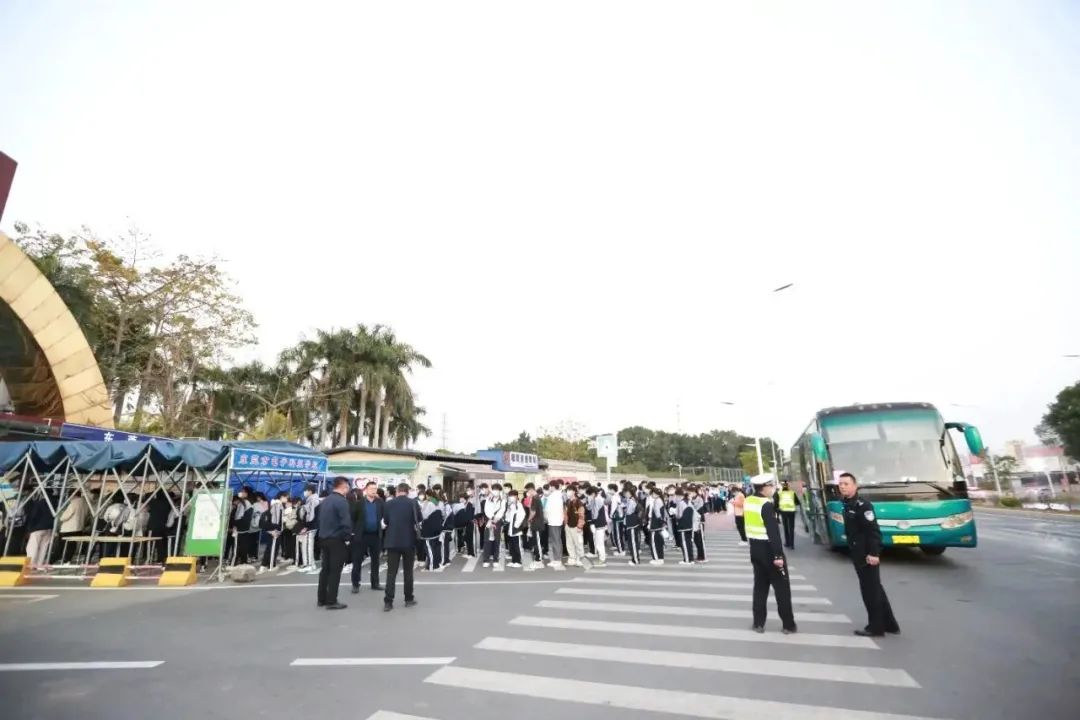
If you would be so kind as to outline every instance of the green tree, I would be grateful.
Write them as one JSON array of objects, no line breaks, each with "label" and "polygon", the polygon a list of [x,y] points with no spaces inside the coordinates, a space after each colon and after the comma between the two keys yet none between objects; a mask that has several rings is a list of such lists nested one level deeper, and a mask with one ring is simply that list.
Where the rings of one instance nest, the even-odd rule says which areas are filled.
[{"label": "green tree", "polygon": [[1053,433],[1063,446],[1066,455],[1072,458],[1080,458],[1080,381],[1063,389],[1057,396],[1054,402],[1049,405],[1047,413],[1043,417],[1041,425],[1045,430]]}]

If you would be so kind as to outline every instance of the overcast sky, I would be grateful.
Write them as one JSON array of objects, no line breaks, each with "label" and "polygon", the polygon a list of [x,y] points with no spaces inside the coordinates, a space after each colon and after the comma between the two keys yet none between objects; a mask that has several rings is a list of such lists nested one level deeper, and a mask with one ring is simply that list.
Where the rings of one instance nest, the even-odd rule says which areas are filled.
[{"label": "overcast sky", "polygon": [[313,328],[385,322],[435,362],[414,381],[434,433],[421,447],[440,446],[445,415],[449,446],[463,451],[572,419],[594,433],[634,424],[693,433],[721,427],[776,435],[787,445],[820,407],[856,402],[924,399],[938,404],[948,418],[977,422],[992,445],[1027,437],[1056,392],[1080,375],[1080,323],[1080,9],[1071,2],[738,3],[690,2],[175,3],[6,1],[0,4],[4,49],[0,75],[0,148],[20,163],[2,229],[20,220],[67,232],[86,224],[105,234],[135,223],[169,251],[221,255],[259,322],[257,355],[268,359]]}]

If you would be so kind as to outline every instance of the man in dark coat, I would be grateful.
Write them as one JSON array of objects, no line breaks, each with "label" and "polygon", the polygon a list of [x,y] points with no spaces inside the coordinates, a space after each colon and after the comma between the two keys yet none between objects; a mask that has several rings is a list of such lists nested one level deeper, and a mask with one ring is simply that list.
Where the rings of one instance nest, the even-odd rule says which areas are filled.
[{"label": "man in dark coat", "polygon": [[384,543],[387,553],[388,566],[384,599],[384,611],[393,610],[396,578],[399,566],[403,567],[405,606],[410,607],[416,604],[413,588],[413,574],[416,554],[417,528],[421,520],[420,508],[416,500],[408,497],[409,486],[404,483],[397,485],[395,497],[386,502],[384,509],[386,528]]}]

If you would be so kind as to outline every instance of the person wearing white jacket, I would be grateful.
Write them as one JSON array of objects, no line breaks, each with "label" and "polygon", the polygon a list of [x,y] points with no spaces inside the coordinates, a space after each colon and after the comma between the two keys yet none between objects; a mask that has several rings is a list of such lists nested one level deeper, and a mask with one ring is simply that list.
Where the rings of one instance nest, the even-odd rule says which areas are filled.
[{"label": "person wearing white jacket", "polygon": [[562,562],[563,550],[563,539],[562,534],[565,522],[565,502],[560,486],[556,481],[552,485],[545,486],[543,500],[543,511],[548,533],[548,545],[550,553],[550,567],[555,570],[565,569]]},{"label": "person wearing white jacket", "polygon": [[508,533],[508,548],[511,562],[507,563],[507,567],[518,568],[522,567],[521,546],[522,536],[526,528],[527,511],[520,501],[516,490],[511,490],[508,494],[505,517]]},{"label": "person wearing white jacket", "polygon": [[484,513],[487,520],[485,530],[485,536],[486,540],[483,558],[483,568],[491,567],[493,563],[498,561],[499,546],[501,542],[501,531],[506,511],[506,499],[502,492],[502,485],[494,484],[491,488],[491,493],[484,504]]}]

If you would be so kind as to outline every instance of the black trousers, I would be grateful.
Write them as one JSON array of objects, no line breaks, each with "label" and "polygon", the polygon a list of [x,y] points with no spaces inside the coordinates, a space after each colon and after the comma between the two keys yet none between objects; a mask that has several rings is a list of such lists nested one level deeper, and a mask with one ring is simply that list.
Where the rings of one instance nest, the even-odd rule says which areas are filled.
[{"label": "black trousers", "polygon": [[484,528],[485,546],[482,560],[485,562],[494,562],[498,560],[499,554],[499,547],[501,543],[501,529],[497,523]]},{"label": "black trousers", "polygon": [[543,553],[541,538],[544,534],[543,530],[532,529],[530,531],[532,556],[534,563],[540,563],[542,560],[542,551]]},{"label": "black trousers", "polygon": [[871,566],[865,563],[855,562],[854,566],[858,577],[862,598],[868,614],[868,628],[870,632],[877,633],[899,631],[899,626],[895,618],[885,591],[880,580],[880,566]]},{"label": "black trousers", "polygon": [[795,541],[795,512],[781,511],[779,514],[781,519],[786,547],[793,549]]},{"label": "black trousers", "polygon": [[741,540],[745,543],[747,540],[745,529],[745,520],[744,516],[735,516],[735,525]]},{"label": "black trousers", "polygon": [[426,567],[427,570],[436,570],[442,565],[442,550],[440,536],[436,536],[432,538],[423,538],[422,542],[424,546]]},{"label": "black trousers", "polygon": [[348,553],[344,538],[326,538],[319,541],[322,552],[322,564],[319,576],[318,589],[318,603],[330,605],[337,603],[341,575]]},{"label": "black trousers", "polygon": [[703,529],[694,531],[693,536],[697,553],[696,560],[701,561],[706,559],[703,538]]},{"label": "black trousers", "polygon": [[[751,560],[754,574],[753,593],[753,625],[759,627],[764,627],[767,615],[767,600],[771,586],[776,600],[778,613],[784,628],[795,629],[796,625],[793,613],[790,584],[786,568],[782,569],[775,566],[766,541],[751,541]],[[759,543],[763,546],[759,551],[755,546]]]},{"label": "black trousers", "polygon": [[395,597],[395,586],[399,566],[403,568],[404,582],[404,596],[406,601],[414,600],[414,567],[416,558],[414,550],[387,549],[387,561],[388,565],[384,598],[385,604],[392,605]]},{"label": "black trousers", "polygon": [[626,540],[627,550],[631,564],[637,564],[640,562],[639,537],[639,527],[626,527]]},{"label": "black trousers", "polygon": [[370,584],[373,589],[379,589],[379,569],[381,549],[381,540],[378,531],[370,533],[354,534],[351,545],[351,560],[352,564],[351,577],[352,588],[358,588],[362,579],[362,565],[365,558],[370,560]]}]

